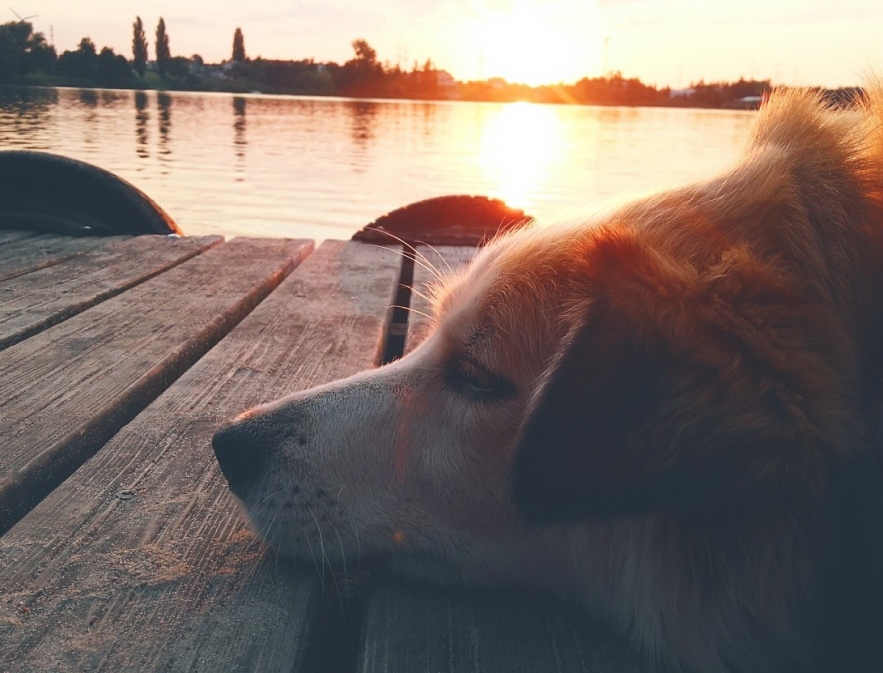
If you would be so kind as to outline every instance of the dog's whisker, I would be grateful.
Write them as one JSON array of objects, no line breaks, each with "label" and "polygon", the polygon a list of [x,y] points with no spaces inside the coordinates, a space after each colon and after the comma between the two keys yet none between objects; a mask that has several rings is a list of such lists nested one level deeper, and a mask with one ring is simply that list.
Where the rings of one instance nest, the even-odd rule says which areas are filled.
[{"label": "dog's whisker", "polygon": [[[340,550],[344,582],[346,593],[348,613],[351,613],[351,605],[349,587],[348,588],[349,578],[347,571],[346,553],[340,533],[334,525],[330,524],[333,531],[337,538]],[[341,609],[343,612],[343,607],[341,604]]]},{"label": "dog's whisker", "polygon": [[[389,237],[403,246],[403,250],[392,250],[404,256],[412,258],[416,261],[420,261],[429,271],[434,272],[437,277],[439,275],[437,267],[432,263],[430,259],[417,248],[419,244],[430,248],[447,264],[444,259],[433,246],[423,241],[416,241],[413,245],[402,238],[390,232],[383,232]],[[371,244],[375,247],[380,247],[386,249],[391,249],[380,244]]]},{"label": "dog's whisker", "polygon": [[394,249],[378,244],[369,244],[374,247],[386,250],[403,258],[410,259],[416,264],[420,266],[430,274],[435,281],[442,282],[445,280],[445,275],[434,266],[424,255],[414,248],[410,248],[407,243],[404,245],[410,249],[402,250]]},{"label": "dog's whisker", "polygon": [[325,589],[324,569],[324,565],[320,568],[314,553],[310,539],[309,534],[304,533],[304,538],[307,544],[308,549],[313,562],[316,573],[320,576],[323,590]]},{"label": "dog's whisker", "polygon": [[419,290],[413,285],[407,286],[411,293],[416,295],[431,305],[433,302],[433,298],[425,293]]},{"label": "dog's whisker", "polygon": [[440,281],[444,279],[444,275],[428,258],[415,247],[410,246],[410,244],[406,243],[401,239],[397,239],[402,242],[406,249],[392,251],[403,257],[410,259],[432,275],[435,279]]},{"label": "dog's whisker", "polygon": [[361,560],[362,556],[361,549],[361,543],[358,529],[354,521],[350,515],[346,512],[345,519],[353,532],[353,537],[356,544],[356,575],[361,571]]},{"label": "dog's whisker", "polygon": [[[443,277],[441,270],[425,255],[415,246],[411,247],[409,246],[408,250],[403,252],[410,257],[417,263],[432,274],[435,278],[439,279]],[[417,245],[429,245],[423,242],[418,242]]]},{"label": "dog's whisker", "polygon": [[324,542],[320,524],[311,507],[307,504],[306,508],[312,517],[315,523],[319,538],[320,550],[322,565],[321,576],[322,574],[322,583],[325,587],[325,574],[324,576],[326,562],[330,567],[330,563],[327,562],[327,557],[324,546]]},{"label": "dog's whisker", "polygon": [[257,503],[258,507],[271,498],[276,495],[283,492],[285,489],[284,487],[274,491],[269,494],[264,498]]},{"label": "dog's whisker", "polygon": [[[266,540],[269,535],[272,526],[276,518],[281,510],[281,504],[265,526],[258,529],[258,534],[261,538]],[[262,504],[268,500],[272,495],[272,494],[261,500],[260,504]]]},{"label": "dog's whisker", "polygon": [[278,549],[273,543],[276,537],[272,530],[273,525],[276,519],[284,507],[281,503],[277,508],[267,527],[267,531],[264,537],[269,547],[275,551],[275,567],[278,573],[279,552]]},{"label": "dog's whisker", "polygon": [[349,600],[346,573],[344,568],[344,574],[343,581],[339,578],[333,566],[331,566],[329,562],[329,570],[331,574],[333,582],[333,587],[337,594],[337,601],[341,616],[344,617],[348,614],[344,608],[343,599],[343,593],[347,593],[347,601],[349,605]]},{"label": "dog's whisker", "polygon": [[424,317],[432,321],[432,316],[428,314],[418,310],[411,307],[394,304],[389,307],[403,310],[409,313],[413,313]]},{"label": "dog's whisker", "polygon": [[440,271],[433,265],[429,263],[423,261],[417,258],[413,258],[416,264],[428,272],[435,280],[439,282],[443,282],[445,278],[444,274]]},{"label": "dog's whisker", "polygon": [[400,248],[392,248],[387,245],[376,243],[368,244],[373,247],[383,249],[403,257],[414,259],[419,259],[432,266],[428,259],[416,248],[402,238],[390,232],[383,232],[393,241],[403,246]]},{"label": "dog's whisker", "polygon": [[[426,242],[422,242],[421,244],[427,247],[445,264],[446,270],[445,275],[453,275],[453,270],[450,264],[446,258],[439,252],[435,246]],[[423,258],[427,263],[431,264],[430,260],[424,254]],[[440,274],[435,277],[439,278]],[[432,266],[437,269],[434,264]]]}]

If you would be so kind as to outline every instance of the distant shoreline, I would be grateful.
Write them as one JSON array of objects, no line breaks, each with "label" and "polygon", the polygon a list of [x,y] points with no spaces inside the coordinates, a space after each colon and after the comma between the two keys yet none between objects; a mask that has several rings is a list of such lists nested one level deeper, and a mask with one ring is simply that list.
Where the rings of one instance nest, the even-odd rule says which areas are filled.
[{"label": "distant shoreline", "polygon": [[[61,77],[40,77],[38,81],[29,81],[0,84],[1,89],[30,88],[65,88],[104,91],[145,91],[195,93],[225,93],[233,95],[268,95],[371,100],[435,101],[513,103],[522,102],[565,105],[578,105],[602,107],[654,107],[692,109],[756,110],[772,87],[768,87],[759,95],[731,98],[724,96],[701,96],[669,93],[668,98],[658,97],[654,99],[630,102],[619,100],[577,100],[558,94],[566,85],[549,85],[530,87],[526,85],[510,84],[488,91],[477,85],[487,84],[471,82],[473,91],[464,96],[437,96],[390,94],[379,92],[352,93],[319,91],[247,86],[248,83],[233,81],[217,83],[213,86],[185,86],[183,82],[162,81],[110,86],[82,79]],[[848,106],[863,95],[860,88],[834,89],[817,88],[833,105]],[[706,85],[715,93],[723,93],[719,87],[725,85]]]},{"label": "distant shoreline", "polygon": [[[329,96],[369,99],[430,100],[457,100],[473,102],[521,102],[607,106],[718,109],[757,109],[773,87],[770,80],[744,80],[708,83],[700,81],[685,88],[660,87],[610,71],[603,76],[584,77],[574,83],[532,86],[510,82],[498,76],[478,81],[459,81],[428,59],[422,66],[415,62],[410,70],[378,60],[376,51],[363,39],[352,40],[354,57],[342,64],[305,59],[297,60],[253,59],[246,57],[241,29],[236,29],[231,59],[220,63],[205,63],[201,56],[171,56],[164,22],[161,17],[157,29],[156,60],[148,61],[148,50],[142,22],[138,17],[133,27],[133,60],[128,59],[107,46],[99,50],[89,37],[82,38],[76,50],[68,50],[59,55],[42,33],[33,33],[33,26],[25,20],[0,24],[0,83],[27,86],[62,86],[98,89],[118,89]],[[864,95],[859,87],[817,90],[832,106],[852,105]]]}]

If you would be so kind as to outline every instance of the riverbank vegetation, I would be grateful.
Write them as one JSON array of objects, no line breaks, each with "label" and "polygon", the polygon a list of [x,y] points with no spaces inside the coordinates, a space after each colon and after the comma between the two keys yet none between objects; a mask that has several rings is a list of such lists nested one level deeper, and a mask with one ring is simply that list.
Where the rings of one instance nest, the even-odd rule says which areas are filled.
[{"label": "riverbank vegetation", "polygon": [[[89,37],[83,37],[76,49],[57,54],[54,46],[26,20],[0,24],[0,83],[35,85],[314,95],[333,95],[353,97],[485,101],[519,101],[620,106],[660,106],[718,108],[756,108],[771,87],[770,80],[740,80],[736,82],[707,83],[700,81],[680,90],[648,84],[615,72],[596,77],[585,77],[572,84],[529,86],[495,78],[479,81],[460,82],[428,60],[407,70],[378,59],[376,52],[364,38],[352,41],[354,57],[342,64],[312,60],[275,60],[247,57],[242,29],[235,28],[231,58],[218,64],[205,63],[200,55],[172,56],[169,36],[162,18],[157,25],[154,44],[155,57],[151,61],[143,24],[139,16],[133,24],[132,55],[130,59],[105,46],[99,50]],[[824,90],[833,104],[848,104],[862,93],[856,88]]]}]

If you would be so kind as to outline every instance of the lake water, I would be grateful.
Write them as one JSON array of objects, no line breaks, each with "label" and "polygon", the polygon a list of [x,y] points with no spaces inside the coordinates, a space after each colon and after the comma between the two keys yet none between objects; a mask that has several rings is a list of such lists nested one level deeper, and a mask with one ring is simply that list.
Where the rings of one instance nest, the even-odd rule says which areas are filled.
[{"label": "lake water", "polygon": [[0,149],[43,149],[96,164],[124,177],[155,199],[187,234],[209,234],[343,238],[384,213],[417,200],[447,194],[482,194],[503,199],[537,218],[564,216],[623,194],[634,194],[712,175],[736,160],[754,112],[731,111],[406,101],[383,101],[281,96],[32,88],[0,88]]}]

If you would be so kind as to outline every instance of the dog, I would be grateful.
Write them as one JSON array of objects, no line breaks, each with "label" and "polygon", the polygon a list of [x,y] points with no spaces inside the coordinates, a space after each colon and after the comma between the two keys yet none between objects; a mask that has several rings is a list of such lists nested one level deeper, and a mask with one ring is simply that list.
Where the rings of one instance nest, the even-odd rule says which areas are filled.
[{"label": "dog", "polygon": [[883,89],[877,87],[853,110],[830,111],[816,92],[776,91],[762,107],[740,161],[724,175],[618,206],[588,221],[525,227],[489,242],[466,270],[445,281],[435,295],[433,332],[416,350],[396,362],[247,411],[212,439],[221,469],[257,530],[282,554],[309,559],[326,534],[336,541],[323,547],[332,564],[358,554],[403,575],[439,582],[524,586],[577,602],[620,632],[652,671],[714,672],[883,671],[870,646],[883,636],[880,552],[883,483],[878,415],[883,353]]}]

